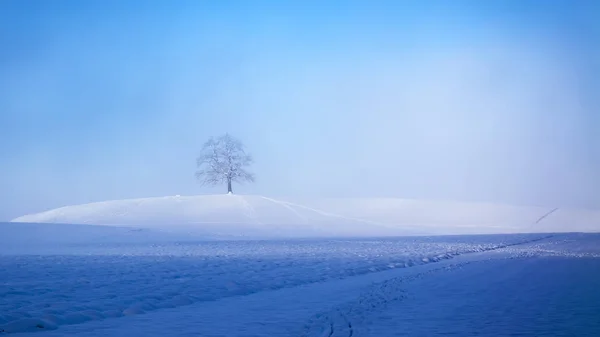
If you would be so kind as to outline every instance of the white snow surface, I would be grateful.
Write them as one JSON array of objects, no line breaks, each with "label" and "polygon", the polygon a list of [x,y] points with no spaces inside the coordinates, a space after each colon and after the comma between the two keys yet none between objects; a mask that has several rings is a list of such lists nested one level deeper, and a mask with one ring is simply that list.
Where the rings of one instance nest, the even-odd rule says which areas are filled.
[{"label": "white snow surface", "polygon": [[[456,325],[457,320],[430,321],[423,314],[440,312],[436,296],[450,295],[447,304],[456,306],[452,312],[465,309],[460,299],[475,298],[485,295],[497,305],[511,305],[500,297],[490,297],[490,288],[524,287],[519,300],[527,300],[527,294],[545,284],[523,278],[523,270],[537,265],[506,262],[491,264],[490,260],[533,259],[543,256],[561,258],[544,263],[544,271],[555,271],[548,280],[561,276],[559,283],[546,287],[541,297],[556,300],[557,291],[577,291],[577,285],[566,286],[570,274],[551,267],[566,258],[587,260],[600,258],[599,236],[594,234],[533,234],[415,237],[371,239],[341,239],[222,241],[181,241],[176,237],[158,239],[152,231],[132,232],[123,228],[65,225],[56,227],[80,233],[53,245],[52,238],[33,237],[18,250],[2,245],[0,253],[0,334],[47,337],[54,336],[376,336],[388,336],[405,330],[431,327],[434,322],[442,332]],[[21,224],[0,224],[4,240],[19,242]],[[597,311],[598,307],[582,307],[569,302],[569,307],[584,310],[576,316],[587,319],[576,324],[589,324]],[[577,270],[580,281],[587,272],[597,273],[587,277],[591,287],[597,279],[598,263]],[[454,275],[452,286],[461,292],[454,296],[445,289],[445,275]],[[474,262],[484,262],[484,268],[449,274]],[[28,224],[30,232],[48,225]],[[477,312],[486,307],[480,303],[470,308]],[[406,310],[412,311],[410,319],[401,321]],[[108,234],[118,239],[94,240]],[[527,307],[531,315],[545,311]],[[401,301],[412,298],[414,303],[407,307]],[[506,275],[521,277],[514,279],[507,284]],[[587,296],[597,296],[584,288]],[[469,291],[476,286],[480,293]],[[540,272],[538,267],[529,278]]]},{"label": "white snow surface", "polygon": [[103,319],[137,315],[161,309],[179,307],[196,303],[340,279],[394,269],[411,267],[449,259],[463,254],[487,251],[544,238],[541,234],[453,237],[410,237],[382,240],[362,239],[346,239],[274,241],[181,241],[176,237],[159,239],[152,231],[130,232],[123,228],[77,225],[55,225],[57,229],[64,228],[62,234],[73,233],[77,235],[35,235],[37,228],[46,228],[48,224],[9,224],[0,224],[0,232],[7,243],[0,248],[0,329],[10,333],[52,329],[61,326]]},{"label": "white snow surface", "polygon": [[178,196],[109,201],[64,207],[16,218],[12,222],[118,225],[158,229],[171,232],[183,230],[187,233],[203,234],[207,237],[240,237],[244,238],[289,237],[424,235],[437,234],[546,233],[555,232],[600,232],[600,210],[520,206],[498,204],[419,200],[388,198],[364,198],[280,199],[250,195],[218,195]]}]

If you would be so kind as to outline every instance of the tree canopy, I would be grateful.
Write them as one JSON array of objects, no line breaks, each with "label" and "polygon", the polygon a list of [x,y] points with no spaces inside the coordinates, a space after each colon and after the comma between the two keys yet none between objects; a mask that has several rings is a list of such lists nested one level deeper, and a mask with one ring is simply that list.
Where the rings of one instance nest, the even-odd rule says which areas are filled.
[{"label": "tree canopy", "polygon": [[232,186],[232,182],[242,183],[255,181],[254,175],[245,169],[253,163],[252,155],[246,154],[244,146],[242,142],[228,134],[217,137],[212,137],[204,144],[200,155],[197,159],[197,165],[196,178],[204,185],[214,186],[227,183],[228,193],[233,193]]}]

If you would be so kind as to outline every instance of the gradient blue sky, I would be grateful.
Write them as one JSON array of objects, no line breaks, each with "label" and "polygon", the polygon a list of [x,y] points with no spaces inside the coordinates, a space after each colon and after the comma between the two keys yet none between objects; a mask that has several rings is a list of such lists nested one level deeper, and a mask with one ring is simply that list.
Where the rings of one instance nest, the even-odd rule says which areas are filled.
[{"label": "gradient blue sky", "polygon": [[600,19],[598,1],[539,0],[471,1],[64,1],[1,0],[0,6],[0,221],[60,206],[110,199],[223,192],[224,188],[202,188],[194,180],[195,158],[207,137],[229,132],[243,140],[255,158],[256,184],[236,188],[238,192],[278,196],[406,197],[499,202],[536,205],[600,207]]}]

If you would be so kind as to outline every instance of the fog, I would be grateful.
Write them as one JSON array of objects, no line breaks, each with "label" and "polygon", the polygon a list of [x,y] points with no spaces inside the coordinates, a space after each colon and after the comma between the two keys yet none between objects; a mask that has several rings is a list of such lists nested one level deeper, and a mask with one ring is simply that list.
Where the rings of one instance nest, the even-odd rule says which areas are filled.
[{"label": "fog", "polygon": [[255,159],[256,183],[234,187],[236,192],[274,196],[355,197],[389,197],[492,202],[559,207],[600,208],[600,24],[593,20],[600,12],[594,1],[473,1],[355,2],[297,2],[293,4],[226,2],[211,5],[185,1],[170,5],[153,3],[140,9],[134,2],[37,2],[3,1],[0,5],[0,159],[0,221],[69,204],[138,197],[224,193],[226,187],[204,188],[194,180],[195,158],[206,138],[228,132],[242,140]]}]

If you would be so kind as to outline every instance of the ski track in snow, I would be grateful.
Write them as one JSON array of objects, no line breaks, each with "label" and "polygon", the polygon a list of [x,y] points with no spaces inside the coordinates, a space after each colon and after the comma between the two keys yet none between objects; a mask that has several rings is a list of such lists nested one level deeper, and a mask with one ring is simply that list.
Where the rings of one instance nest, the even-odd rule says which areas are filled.
[{"label": "ski track in snow", "polygon": [[360,333],[355,328],[365,322],[365,318],[375,313],[383,311],[391,304],[395,302],[400,301],[406,297],[404,287],[405,283],[421,278],[429,274],[451,269],[459,267],[468,263],[452,264],[420,272],[403,277],[397,277],[386,280],[380,283],[376,283],[368,287],[356,298],[336,307],[326,312],[319,313],[312,317],[305,326],[303,331],[300,337],[319,337],[323,336],[336,337],[351,337]]},{"label": "ski track in snow", "polygon": [[301,220],[303,224],[308,224],[309,222],[308,218],[299,213],[299,212],[288,204],[288,203],[277,200],[270,198],[262,196],[260,197],[263,199],[272,202],[276,204],[285,208],[290,211]]},{"label": "ski track in snow", "polygon": [[256,212],[255,208],[244,198],[244,196],[233,195],[230,197],[235,197],[239,199],[241,201],[244,211],[244,215],[255,223],[259,225],[264,225],[259,219]]},{"label": "ski track in snow", "polygon": [[538,224],[545,219],[554,213],[559,210],[559,208],[555,208],[547,212],[537,219],[534,224]]},{"label": "ski track in snow", "polygon": [[[306,206],[294,203],[266,198],[266,199],[280,204],[284,204],[293,207],[302,208],[321,215],[327,217],[331,217],[349,221],[358,222],[367,224],[371,225],[375,225],[387,228],[391,228],[392,227],[388,224],[358,218],[343,216],[338,214],[327,212],[321,210]],[[406,226],[409,227],[417,227],[415,226]]]},{"label": "ski track in snow", "polygon": [[[328,217],[335,218],[347,221],[357,222],[377,226],[388,229],[394,229],[394,225],[390,223],[386,223],[382,222],[359,218],[346,216],[321,210],[311,207],[291,202],[272,199],[271,198],[261,197],[263,198],[277,203],[283,205],[305,209],[323,216]],[[518,226],[498,225],[487,225],[478,223],[469,225],[461,224],[452,224],[456,228],[491,228],[518,229]],[[416,225],[404,224],[403,227],[409,229],[414,229],[421,230],[424,228],[438,226],[436,225]],[[558,209],[554,209],[545,216],[545,217],[550,215]]]}]

